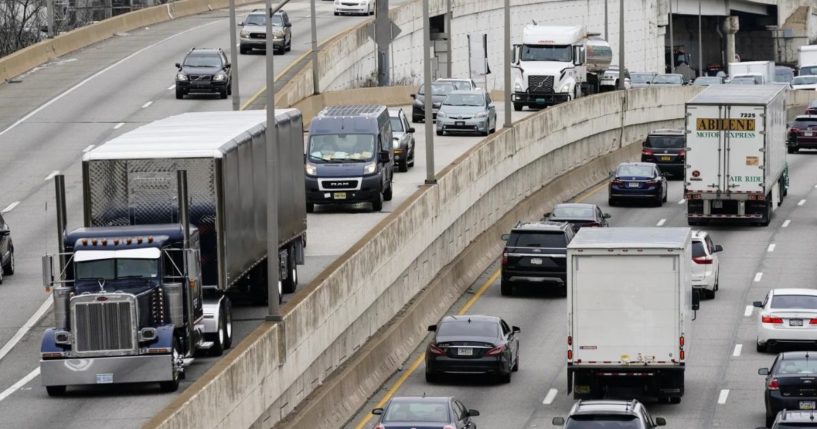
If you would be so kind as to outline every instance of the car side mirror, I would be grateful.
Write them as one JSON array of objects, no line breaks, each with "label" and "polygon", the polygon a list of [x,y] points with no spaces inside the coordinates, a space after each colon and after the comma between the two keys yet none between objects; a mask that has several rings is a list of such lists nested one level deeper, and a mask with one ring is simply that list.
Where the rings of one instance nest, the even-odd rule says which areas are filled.
[{"label": "car side mirror", "polygon": [[411,127],[409,127],[407,131],[409,133],[415,133],[415,128]]},{"label": "car side mirror", "polygon": [[770,371],[769,372],[769,368],[762,368],[758,369],[758,375],[765,376],[769,375]]},{"label": "car side mirror", "polygon": [[762,301],[754,301],[753,304],[754,307],[759,308],[763,308],[763,305]]},{"label": "car side mirror", "polygon": [[437,328],[437,325],[429,325],[427,329],[430,332],[436,332]]},{"label": "car side mirror", "polygon": [[226,63],[225,65],[225,69],[226,67],[227,69],[231,68],[231,63]]},{"label": "car side mirror", "polygon": [[692,310],[697,312],[700,308],[700,290],[696,289],[695,288],[692,292]]},{"label": "car side mirror", "polygon": [[382,409],[384,408],[376,408],[371,411],[371,413],[374,415],[382,415],[384,410]]},{"label": "car side mirror", "polygon": [[543,218],[547,218],[551,216],[552,212],[546,212],[543,214]]},{"label": "car side mirror", "polygon": [[292,26],[291,22],[287,22],[285,26],[285,27],[289,28],[293,27]]},{"label": "car side mirror", "polygon": [[388,163],[391,159],[390,152],[388,151],[381,151],[379,154],[379,161],[383,163]]},{"label": "car side mirror", "polygon": [[175,63],[175,67],[179,69],[181,69],[182,68],[180,63]]},{"label": "car side mirror", "polygon": [[715,253],[722,252],[724,249],[722,245],[715,245],[714,251]]},{"label": "car side mirror", "polygon": [[665,418],[661,417],[656,417],[655,420],[655,426],[664,426],[666,425],[666,421]]},{"label": "car side mirror", "polygon": [[474,409],[470,409],[469,411],[468,409],[468,416],[471,417],[476,417],[480,415],[480,413],[479,411]]},{"label": "car side mirror", "polygon": [[502,233],[501,238],[503,241],[508,241],[510,236],[509,234],[503,234]]},{"label": "car side mirror", "polygon": [[410,96],[412,99],[416,99],[416,94],[410,94]]},{"label": "car side mirror", "polygon": [[601,216],[605,219],[610,219],[612,217],[611,214],[607,213],[606,213]]},{"label": "car side mirror", "polygon": [[517,333],[521,333],[521,331],[520,327],[516,326],[512,326],[512,332]]},{"label": "car side mirror", "polygon": [[564,426],[565,422],[565,419],[562,417],[554,417],[552,420],[552,425],[555,426]]},{"label": "car side mirror", "polygon": [[243,27],[245,25],[244,22],[241,22],[237,24],[239,27]]}]

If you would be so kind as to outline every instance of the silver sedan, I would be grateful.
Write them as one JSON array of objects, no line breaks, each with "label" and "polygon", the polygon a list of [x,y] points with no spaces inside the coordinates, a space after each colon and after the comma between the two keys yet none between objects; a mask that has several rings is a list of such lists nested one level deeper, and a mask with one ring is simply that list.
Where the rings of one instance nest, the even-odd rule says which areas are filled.
[{"label": "silver sedan", "polygon": [[448,94],[437,113],[436,130],[437,135],[443,135],[447,133],[476,133],[486,136],[496,130],[497,117],[495,107],[486,91],[480,89],[468,91],[454,91]]}]

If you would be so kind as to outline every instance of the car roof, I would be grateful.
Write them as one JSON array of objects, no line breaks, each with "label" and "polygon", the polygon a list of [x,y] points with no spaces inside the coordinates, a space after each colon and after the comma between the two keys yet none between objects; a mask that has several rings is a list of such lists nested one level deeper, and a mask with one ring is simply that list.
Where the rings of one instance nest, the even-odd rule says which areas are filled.
[{"label": "car roof", "polygon": [[537,222],[519,222],[512,230],[512,232],[517,231],[564,231],[568,228],[571,228],[568,223],[564,222],[539,221]]},{"label": "car roof", "polygon": [[222,49],[220,48],[193,48],[187,53],[190,54],[195,53],[216,54],[222,51]]},{"label": "car roof", "polygon": [[440,323],[458,321],[472,321],[495,322],[499,323],[500,318],[495,316],[483,315],[448,315],[443,318]]},{"label": "car roof", "polygon": [[437,396],[405,396],[403,397],[393,397],[390,401],[390,403],[397,402],[414,402],[435,403],[448,402],[452,399],[451,397]]},{"label": "car roof", "polygon": [[651,167],[655,167],[656,165],[655,163],[647,162],[623,162],[618,165],[618,167],[620,167],[626,165],[642,166]]},{"label": "car roof", "polygon": [[650,136],[655,135],[684,135],[685,131],[679,128],[677,129],[664,128],[666,129],[657,129],[650,131],[648,135]]},{"label": "car roof", "polygon": [[559,203],[553,208],[560,207],[584,207],[593,208],[597,207],[597,205],[588,203]]},{"label": "car roof", "polygon": [[570,413],[570,415],[584,415],[602,413],[609,414],[632,415],[637,415],[636,408],[639,403],[637,400],[626,401],[624,400],[589,400],[587,401],[580,401],[576,403]]},{"label": "car roof", "polygon": [[692,233],[692,238],[695,239],[704,239],[708,234],[708,232],[701,230],[693,230]]},{"label": "car roof", "polygon": [[778,358],[779,360],[792,359],[810,359],[812,358],[817,359],[817,352],[811,351],[812,352],[806,351],[790,351],[788,352],[783,352],[779,354]]},{"label": "car roof", "polygon": [[799,288],[776,288],[771,290],[773,295],[810,295],[817,296],[817,289]]}]

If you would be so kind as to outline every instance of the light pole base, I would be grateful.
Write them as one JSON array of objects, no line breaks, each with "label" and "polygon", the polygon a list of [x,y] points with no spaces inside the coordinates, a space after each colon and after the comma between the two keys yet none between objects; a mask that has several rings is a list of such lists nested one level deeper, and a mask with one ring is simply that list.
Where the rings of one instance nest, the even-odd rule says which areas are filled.
[{"label": "light pole base", "polygon": [[266,315],[265,317],[265,321],[279,322],[283,321],[283,317],[279,315]]},{"label": "light pole base", "polygon": [[426,185],[435,185],[437,184],[437,180],[435,179],[426,179],[425,182]]}]

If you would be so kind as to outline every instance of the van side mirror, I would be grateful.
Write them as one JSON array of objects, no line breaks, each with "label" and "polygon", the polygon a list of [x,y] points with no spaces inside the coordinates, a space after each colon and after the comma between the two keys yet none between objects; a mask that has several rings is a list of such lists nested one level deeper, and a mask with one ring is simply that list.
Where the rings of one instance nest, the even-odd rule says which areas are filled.
[{"label": "van side mirror", "polygon": [[240,22],[237,24],[239,27],[243,27],[245,25],[244,22]]},{"label": "van side mirror", "polygon": [[700,308],[700,290],[696,289],[693,289],[692,294],[692,310],[697,312]]},{"label": "van side mirror", "polygon": [[552,425],[555,426],[564,426],[565,422],[564,418],[562,417],[554,417],[552,420]]},{"label": "van side mirror", "polygon": [[552,212],[546,212],[543,214],[543,218],[545,219],[551,216]]},{"label": "van side mirror", "polygon": [[769,375],[770,372],[768,368],[761,368],[759,369],[758,370],[758,375],[765,376]]},{"label": "van side mirror", "polygon": [[415,128],[411,127],[409,127],[407,131],[409,133],[415,133]]},{"label": "van side mirror", "polygon": [[410,96],[412,99],[416,99],[416,94],[412,93],[414,94],[410,94]]},{"label": "van side mirror", "polygon": [[715,253],[722,252],[724,249],[722,245],[715,245],[714,252]]},{"label": "van side mirror", "polygon": [[389,151],[381,151],[379,154],[379,161],[383,163],[387,163],[391,161],[391,156]]},{"label": "van side mirror", "polygon": [[510,234],[503,234],[502,233],[501,238],[503,241],[508,241],[510,236]]},{"label": "van side mirror", "polygon": [[175,67],[179,69],[181,69],[182,68],[180,63],[175,63]]},{"label": "van side mirror", "polygon": [[429,325],[427,329],[430,332],[436,332],[437,326],[438,325]]},{"label": "van side mirror", "polygon": [[655,420],[655,425],[658,426],[666,426],[666,422],[665,418],[661,417],[656,417]]},{"label": "van side mirror", "polygon": [[53,269],[54,260],[52,255],[42,255],[42,281],[43,287],[47,289],[53,286],[54,282]]},{"label": "van side mirror", "polygon": [[604,213],[603,216],[604,219],[609,219],[613,216],[612,215],[608,213]]}]

